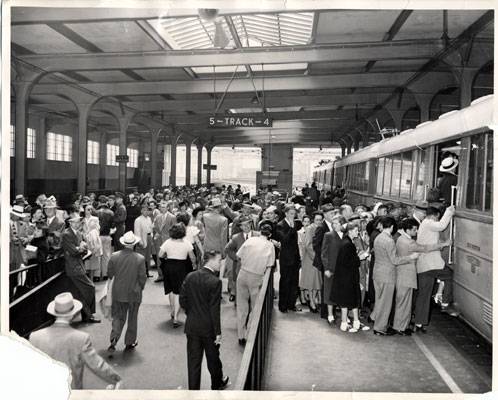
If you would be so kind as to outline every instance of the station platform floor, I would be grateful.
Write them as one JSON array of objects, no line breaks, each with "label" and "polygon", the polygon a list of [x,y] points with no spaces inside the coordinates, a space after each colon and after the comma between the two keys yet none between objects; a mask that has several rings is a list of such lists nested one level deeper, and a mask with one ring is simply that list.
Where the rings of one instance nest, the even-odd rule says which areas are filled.
[{"label": "station platform floor", "polygon": [[[170,318],[170,310],[168,296],[164,295],[163,283],[154,283],[157,273],[157,269],[151,269],[153,277],[148,279],[143,294],[143,300],[139,311],[138,326],[138,345],[134,350],[124,351],[124,337],[126,326],[114,353],[110,356],[108,351],[111,322],[103,318],[97,305],[97,314],[103,321],[98,324],[79,324],[78,328],[90,334],[94,346],[102,357],[115,368],[122,377],[126,389],[145,390],[184,390],[188,389],[186,338],[183,325],[175,329]],[[221,357],[225,375],[230,375],[230,382],[235,383],[244,348],[238,345],[236,323],[236,311],[233,303],[229,303],[225,293],[222,303],[222,336]],[[105,389],[107,384],[86,368],[83,385],[88,390]],[[204,357],[201,381],[201,389],[209,390],[211,385],[209,372]],[[104,281],[96,283],[98,301],[103,295]],[[185,315],[182,311],[179,318],[182,324],[185,320]]]},{"label": "station platform floor", "polygon": [[372,330],[355,333],[346,333],[339,330],[340,321],[331,326],[317,314],[313,314],[303,305],[303,311],[283,314],[275,307],[273,317],[269,353],[265,368],[265,390],[276,391],[381,392],[430,393],[484,393],[491,390],[491,348],[461,321],[435,310],[426,334],[420,333],[407,337],[397,335],[384,337],[374,335]]}]

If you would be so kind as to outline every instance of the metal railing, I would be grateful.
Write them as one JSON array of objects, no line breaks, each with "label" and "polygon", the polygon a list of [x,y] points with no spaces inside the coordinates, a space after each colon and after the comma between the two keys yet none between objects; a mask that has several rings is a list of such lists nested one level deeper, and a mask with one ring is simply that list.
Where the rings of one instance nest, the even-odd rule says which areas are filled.
[{"label": "metal railing", "polygon": [[263,383],[263,377],[265,366],[265,362],[269,343],[274,296],[273,277],[273,269],[268,269],[265,274],[262,286],[256,302],[251,312],[251,320],[248,332],[247,340],[234,390],[261,390]]},{"label": "metal railing", "polygon": [[49,302],[58,294],[67,288],[64,271],[64,257],[58,257],[42,263],[32,264],[9,272],[10,284],[10,302],[9,306],[10,316],[10,330],[14,331],[21,336],[26,336],[34,330],[50,322],[53,318],[46,313],[46,308]]}]

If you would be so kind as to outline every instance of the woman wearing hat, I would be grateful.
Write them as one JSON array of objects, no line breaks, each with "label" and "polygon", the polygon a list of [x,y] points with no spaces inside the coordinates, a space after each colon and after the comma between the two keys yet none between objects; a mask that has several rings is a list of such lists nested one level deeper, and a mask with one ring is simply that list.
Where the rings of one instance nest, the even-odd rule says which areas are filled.
[{"label": "woman wearing hat", "polygon": [[456,171],[459,163],[457,158],[453,155],[449,155],[443,159],[439,168],[439,170],[442,174],[438,181],[438,186],[440,194],[440,198],[443,202],[445,206],[449,206],[451,203],[451,187],[456,186],[458,181],[458,177]]},{"label": "woman wearing hat", "polygon": [[10,270],[15,270],[21,267],[21,265],[27,263],[26,245],[30,243],[31,238],[29,236],[29,226],[28,221],[30,214],[24,212],[24,207],[19,205],[15,205],[11,208],[10,215],[10,242],[9,240],[10,248]]}]

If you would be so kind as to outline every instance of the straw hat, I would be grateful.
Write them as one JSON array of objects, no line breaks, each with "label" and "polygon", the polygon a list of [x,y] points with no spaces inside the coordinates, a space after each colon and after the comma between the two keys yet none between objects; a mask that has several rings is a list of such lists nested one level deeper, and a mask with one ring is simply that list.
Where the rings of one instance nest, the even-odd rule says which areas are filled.
[{"label": "straw hat", "polygon": [[119,240],[122,245],[127,246],[133,246],[139,242],[141,240],[131,231],[129,231],[123,235]]},{"label": "straw hat", "polygon": [[13,205],[10,212],[11,214],[20,218],[26,218],[26,217],[30,216],[30,214],[24,212],[24,207],[20,205]]},{"label": "straw hat", "polygon": [[455,170],[459,163],[458,160],[450,156],[442,160],[439,170],[441,172],[451,172]]},{"label": "straw hat", "polygon": [[74,299],[70,292],[65,292],[56,296],[54,300],[49,303],[47,307],[47,312],[52,315],[56,317],[69,317],[74,315],[81,311],[82,307],[82,303],[78,300]]}]

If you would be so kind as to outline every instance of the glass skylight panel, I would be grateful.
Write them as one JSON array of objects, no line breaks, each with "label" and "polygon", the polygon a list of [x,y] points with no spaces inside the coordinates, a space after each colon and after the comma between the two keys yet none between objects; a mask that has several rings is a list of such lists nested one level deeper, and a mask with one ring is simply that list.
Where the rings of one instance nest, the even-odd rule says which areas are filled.
[{"label": "glass skylight panel", "polygon": [[224,73],[232,73],[236,71],[238,73],[245,73],[247,72],[244,66],[243,65],[235,66],[228,65],[230,66],[216,66],[214,69],[212,66],[204,67],[192,67],[191,69],[197,74],[203,74]]},{"label": "glass skylight panel", "polygon": [[241,15],[233,17],[235,25],[243,46],[245,47],[266,46],[306,45],[311,39],[314,15],[313,13],[278,13],[276,14],[267,14]]},{"label": "glass skylight panel", "polygon": [[252,70],[257,72],[264,71],[274,71],[297,70],[306,70],[309,64],[305,63],[287,63],[285,64],[264,64],[263,66],[260,64],[251,64],[251,68]]}]

